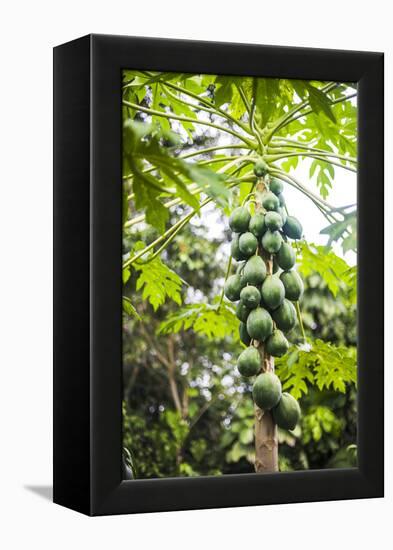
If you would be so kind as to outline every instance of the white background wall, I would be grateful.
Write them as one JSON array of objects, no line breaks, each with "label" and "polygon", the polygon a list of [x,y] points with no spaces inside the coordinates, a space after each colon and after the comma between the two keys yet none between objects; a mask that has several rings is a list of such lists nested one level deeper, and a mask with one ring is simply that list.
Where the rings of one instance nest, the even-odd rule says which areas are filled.
[{"label": "white background wall", "polygon": [[[381,546],[382,540],[391,541],[392,497],[392,439],[391,435],[392,391],[391,361],[387,361],[386,378],[387,448],[386,499],[338,502],[100,518],[90,519],[54,505],[26,487],[40,486],[47,495],[51,479],[52,297],[52,211],[52,46],[91,32],[318,47],[386,51],[387,97],[391,96],[391,61],[393,52],[390,3],[382,0],[365,3],[352,0],[333,0],[324,3],[284,0],[275,2],[251,1],[176,0],[140,2],[113,0],[50,2],[3,2],[0,21],[0,74],[1,188],[0,211],[1,236],[0,303],[1,320],[0,445],[0,546],[5,549],[24,548],[136,548],[140,549],[263,548],[319,549]],[[387,223],[389,246],[392,228],[391,164],[388,158]],[[388,140],[386,150],[391,152],[392,106],[387,103]],[[392,294],[388,284],[386,305],[392,307]],[[391,280],[391,254],[389,254],[387,280]],[[391,336],[391,317],[387,325],[387,335]]]}]

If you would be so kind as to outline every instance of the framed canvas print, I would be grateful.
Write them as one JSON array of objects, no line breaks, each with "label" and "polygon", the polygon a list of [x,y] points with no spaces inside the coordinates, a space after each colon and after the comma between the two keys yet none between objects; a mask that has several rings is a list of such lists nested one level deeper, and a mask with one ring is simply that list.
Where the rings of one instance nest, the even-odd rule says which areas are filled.
[{"label": "framed canvas print", "polygon": [[89,35],[54,49],[54,502],[87,514],[95,515],[377,497],[383,496],[383,54],[376,53]]}]

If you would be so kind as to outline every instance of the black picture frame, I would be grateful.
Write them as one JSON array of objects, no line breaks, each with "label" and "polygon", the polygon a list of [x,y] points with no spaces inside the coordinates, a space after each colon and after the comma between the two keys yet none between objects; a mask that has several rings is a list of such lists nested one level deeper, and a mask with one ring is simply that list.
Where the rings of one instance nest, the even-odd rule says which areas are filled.
[{"label": "black picture frame", "polygon": [[[54,48],[54,502],[89,515],[112,514],[378,497],[383,496],[384,463],[383,368],[383,53],[376,53],[99,35],[90,35]],[[123,68],[198,73],[205,73],[358,82],[359,131],[358,136],[359,171],[358,176],[358,353],[358,467],[351,469],[314,470],[275,474],[247,474],[210,477],[123,481],[121,470],[122,429],[121,252],[121,165],[121,72]]]}]

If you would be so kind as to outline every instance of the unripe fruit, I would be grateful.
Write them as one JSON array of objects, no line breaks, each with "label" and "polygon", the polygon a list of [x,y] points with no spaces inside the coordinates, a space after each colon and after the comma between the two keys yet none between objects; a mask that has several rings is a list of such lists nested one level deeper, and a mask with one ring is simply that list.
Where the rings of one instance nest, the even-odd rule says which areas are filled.
[{"label": "unripe fruit", "polygon": [[269,188],[271,192],[272,192],[277,196],[281,194],[284,188],[283,183],[279,180],[275,178],[272,178],[269,184]]},{"label": "unripe fruit", "polygon": [[265,349],[266,353],[275,357],[279,357],[283,356],[287,352],[289,348],[289,344],[283,333],[279,330],[276,329],[271,336],[270,335],[265,344]]},{"label": "unripe fruit", "polygon": [[239,242],[239,249],[241,254],[247,257],[249,257],[255,253],[258,247],[258,242],[256,237],[250,232],[247,232],[240,235]]},{"label": "unripe fruit", "polygon": [[269,275],[265,280],[262,286],[261,292],[264,303],[268,306],[268,308],[273,310],[281,305],[285,297],[285,290],[284,286],[282,282],[278,276]]},{"label": "unripe fruit", "polygon": [[264,220],[264,214],[260,213],[257,213],[251,217],[249,225],[249,231],[254,234],[257,238],[261,238],[265,232],[266,228]]},{"label": "unripe fruit", "polygon": [[247,346],[250,344],[251,340],[251,338],[247,331],[246,324],[242,322],[240,322],[239,327],[239,335],[241,342],[245,344]]},{"label": "unripe fruit", "polygon": [[250,309],[240,300],[237,305],[235,313],[238,319],[244,323],[246,322],[250,311]]},{"label": "unripe fruit", "polygon": [[268,193],[265,193],[262,199],[262,204],[264,208],[268,211],[272,211],[277,210],[280,204],[278,199],[277,196],[270,192],[266,192]]},{"label": "unripe fruit", "polygon": [[266,251],[270,254],[275,254],[280,248],[282,244],[282,238],[281,234],[277,231],[273,231],[267,230],[263,237],[261,242],[264,249]]},{"label": "unripe fruit", "polygon": [[246,259],[242,253],[241,252],[239,246],[239,241],[240,235],[235,233],[234,233],[232,237],[231,246],[231,255],[235,260],[239,261],[244,260]]},{"label": "unripe fruit", "polygon": [[228,278],[224,286],[224,293],[227,298],[231,301],[235,301],[239,300],[241,291],[243,287],[243,283],[239,274],[235,274],[228,277]]},{"label": "unripe fruit", "polygon": [[254,309],[258,307],[261,299],[261,295],[259,290],[254,286],[245,286],[241,291],[240,296],[240,300],[246,307],[250,309]]},{"label": "unripe fruit", "polygon": [[242,272],[243,281],[247,284],[256,286],[262,284],[262,283],[266,277],[266,264],[260,256],[254,255],[247,261]]},{"label": "unripe fruit", "polygon": [[280,400],[278,404],[273,408],[272,412],[273,418],[275,422],[280,428],[288,430],[293,430],[296,426],[300,418],[301,413],[299,404],[295,398],[291,395],[289,393],[283,392]]},{"label": "unripe fruit", "polygon": [[260,307],[258,307],[251,311],[247,319],[247,331],[251,338],[255,339],[259,341],[265,341],[268,336],[272,333],[273,329],[273,322],[271,317],[268,311]]},{"label": "unripe fruit", "polygon": [[229,219],[229,225],[232,231],[238,233],[242,233],[248,230],[249,221],[251,217],[246,207],[236,207],[233,211]]},{"label": "unripe fruit", "polygon": [[252,392],[254,401],[258,407],[264,410],[269,410],[276,406],[279,402],[281,397],[282,391],[280,380],[274,373],[267,372],[259,375],[256,379],[254,383]]},{"label": "unripe fruit", "polygon": [[255,162],[254,167],[254,173],[258,178],[263,177],[268,173],[268,166],[264,160],[260,159]]},{"label": "unripe fruit", "polygon": [[246,377],[255,376],[261,369],[261,360],[260,355],[258,351],[255,347],[249,347],[240,354],[237,362],[237,366],[239,371],[241,375]]},{"label": "unripe fruit", "polygon": [[291,216],[287,216],[287,218],[286,222],[283,227],[283,230],[286,235],[290,238],[296,240],[301,238],[302,237],[303,229],[301,223],[295,217]]},{"label": "unripe fruit", "polygon": [[285,296],[288,300],[295,301],[299,300],[303,293],[304,287],[303,282],[299,275],[295,270],[285,271],[279,276],[285,288]]},{"label": "unripe fruit", "polygon": [[277,262],[280,268],[286,271],[291,269],[295,265],[296,259],[296,255],[294,250],[292,246],[284,242],[283,242],[276,256]]},{"label": "unripe fruit", "polygon": [[293,329],[296,324],[297,317],[295,307],[288,299],[284,299],[283,303],[275,310],[272,313],[273,320],[275,321],[277,327],[284,332],[288,332]]},{"label": "unripe fruit", "polygon": [[281,229],[283,225],[283,221],[281,216],[279,212],[271,211],[270,211],[266,213],[265,218],[265,223],[266,227],[272,231],[279,230]]},{"label": "unripe fruit", "polygon": [[285,207],[281,206],[277,209],[277,211],[280,215],[282,219],[283,223],[284,226],[287,220],[287,215]]}]

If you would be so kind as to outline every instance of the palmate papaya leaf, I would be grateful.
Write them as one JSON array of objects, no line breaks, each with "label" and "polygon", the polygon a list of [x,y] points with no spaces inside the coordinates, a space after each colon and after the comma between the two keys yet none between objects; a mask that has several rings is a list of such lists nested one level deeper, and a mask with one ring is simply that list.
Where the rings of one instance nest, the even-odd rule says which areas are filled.
[{"label": "palmate papaya leaf", "polygon": [[[198,198],[188,190],[188,184],[193,181],[200,186],[203,192],[212,197],[221,205],[225,205],[229,197],[229,192],[224,183],[225,179],[223,175],[218,174],[205,166],[201,166],[170,155],[168,151],[160,145],[159,140],[162,134],[152,125],[138,122],[128,119],[124,125],[123,143],[124,157],[124,165],[123,170],[125,174],[132,173],[136,209],[145,209],[147,222],[163,232],[170,213],[164,206],[160,198],[170,195],[180,196],[189,206],[195,209],[199,208]],[[148,167],[155,167],[155,172],[145,172]]]},{"label": "palmate papaya leaf", "polygon": [[239,91],[239,86],[241,88],[247,98],[251,103],[252,95],[253,79],[248,77],[224,76],[217,76],[214,82],[215,89],[214,92],[214,104],[218,107],[228,104],[228,109],[230,114],[237,119],[240,120],[246,111],[246,107]]},{"label": "palmate papaya leaf", "polygon": [[128,297],[124,296],[122,298],[122,304],[123,312],[129,316],[134,317],[140,321],[141,321],[141,318],[137,311]]},{"label": "palmate papaya leaf", "polygon": [[232,77],[234,82],[232,101],[229,107],[229,111],[232,116],[239,120],[241,119],[246,112],[247,108],[239,90],[241,89],[249,104],[251,105],[253,97],[253,79],[249,77]]},{"label": "palmate papaya leaf", "polygon": [[308,393],[308,385],[316,385],[320,390],[327,389],[332,389],[339,392],[345,393],[347,384],[356,383],[357,377],[357,370],[356,347],[336,346],[328,342],[317,339],[312,344],[311,349],[307,350],[301,349],[297,349],[295,354],[291,352],[292,356],[294,360],[290,363],[288,361],[289,354],[276,360],[276,371],[283,384],[283,388],[289,391],[296,399],[300,398],[302,394]]},{"label": "palmate papaya leaf", "polygon": [[261,122],[264,127],[267,124],[275,113],[277,108],[277,97],[280,93],[280,80],[272,78],[262,78],[260,79],[256,79],[256,105],[261,117]]},{"label": "palmate papaya leaf", "polygon": [[317,245],[303,241],[296,244],[298,249],[300,249],[300,253],[297,258],[299,272],[305,277],[308,277],[315,272],[319,273],[334,296],[336,296],[343,284],[349,288],[353,288],[357,270],[356,266],[352,268],[346,263],[344,259],[338,256],[328,247]]},{"label": "palmate papaya leaf", "polygon": [[290,366],[285,362],[284,358],[287,357],[277,359],[275,364],[276,372],[282,383],[284,390],[288,390],[296,399],[300,398],[302,394],[308,393],[308,383],[313,386],[315,379],[314,374],[310,365],[311,356],[306,355],[306,352],[299,352],[297,356],[297,361]]},{"label": "palmate papaya leaf", "polygon": [[155,311],[164,304],[167,298],[171,299],[179,305],[182,304],[181,288],[183,283],[179,276],[162,262],[160,258],[157,257],[146,263],[134,263],[133,268],[140,273],[136,283],[136,289],[139,290],[143,289],[142,296],[144,300],[148,300]]},{"label": "palmate papaya leaf", "polygon": [[325,199],[328,197],[329,193],[333,186],[334,176],[334,167],[327,161],[319,160],[315,159],[311,164],[310,169],[310,177],[313,177],[317,169],[317,185],[319,189],[321,196]]},{"label": "palmate papaya leaf", "polygon": [[352,211],[347,213],[343,214],[343,220],[331,224],[320,231],[321,234],[329,235],[329,239],[327,245],[329,246],[336,241],[342,240],[342,247],[344,252],[351,250],[356,251],[357,243],[357,211]]},{"label": "palmate papaya leaf", "polygon": [[345,393],[347,383],[356,383],[357,377],[356,348],[352,347],[336,346],[318,339],[313,346],[313,351],[316,356],[314,368],[316,385],[320,390],[332,388],[337,391]]},{"label": "palmate papaya leaf", "polygon": [[217,107],[221,107],[222,105],[230,103],[232,99],[232,81],[231,77],[225,76],[217,76],[215,80],[214,102]]},{"label": "palmate papaya leaf", "polygon": [[124,286],[128,281],[130,277],[131,274],[130,269],[131,268],[127,267],[122,269],[122,281]]},{"label": "palmate papaya leaf", "polygon": [[177,311],[169,315],[161,324],[158,330],[159,334],[177,333],[182,330],[192,330],[197,333],[204,335],[210,340],[221,340],[229,337],[235,340],[239,340],[238,331],[238,321],[235,315],[235,310],[231,304],[223,302],[220,307],[217,298],[212,304],[202,303],[189,304],[184,306]]},{"label": "palmate papaya leaf", "polygon": [[345,278],[346,283],[348,286],[348,297],[349,301],[353,304],[355,304],[357,299],[357,266],[352,266],[343,274]]},{"label": "palmate papaya leaf", "polygon": [[304,82],[308,92],[308,98],[310,105],[314,112],[318,114],[322,113],[334,123],[336,123],[336,119],[331,107],[331,101],[327,95],[316,87],[307,82]]},{"label": "palmate papaya leaf", "polygon": [[297,166],[299,161],[300,156],[294,156],[289,158],[281,162],[281,165],[282,169],[288,173],[293,169],[291,168],[296,169]]},{"label": "palmate papaya leaf", "polygon": [[315,406],[310,408],[306,415],[301,419],[302,427],[303,439],[305,443],[309,443],[311,440],[318,442],[323,436],[324,432],[332,435],[338,439],[342,428],[342,422],[329,407],[323,406]]}]

